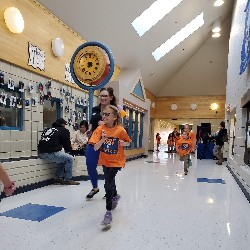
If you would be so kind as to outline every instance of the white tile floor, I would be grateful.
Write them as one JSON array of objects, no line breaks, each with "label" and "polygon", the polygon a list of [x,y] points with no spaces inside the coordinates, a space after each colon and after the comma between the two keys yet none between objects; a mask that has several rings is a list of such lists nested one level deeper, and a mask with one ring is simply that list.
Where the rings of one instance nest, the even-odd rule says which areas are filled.
[{"label": "white tile floor", "polygon": [[[198,249],[205,250],[243,250],[250,249],[250,205],[226,167],[216,165],[213,160],[199,160],[193,159],[193,164],[187,176],[183,176],[183,163],[179,161],[175,154],[170,154],[159,152],[158,156],[154,154],[148,158],[129,162],[124,170],[118,173],[117,180],[117,188],[122,197],[117,208],[113,213],[113,221],[111,229],[103,232],[100,223],[105,212],[105,202],[102,198],[104,194],[103,181],[99,182],[102,189],[91,201],[86,201],[85,196],[90,190],[90,182],[82,181],[80,186],[50,186],[3,199],[0,205],[0,213],[28,203],[61,207],[65,207],[66,209],[40,222],[26,220],[0,216],[0,250],[31,250],[71,250],[86,249],[93,250],[97,249],[122,250],[138,249],[147,250],[164,249],[179,250],[194,250]],[[225,180],[227,184],[209,183],[198,183],[196,178],[220,178]],[[153,159],[156,163],[146,163],[145,161]]]}]

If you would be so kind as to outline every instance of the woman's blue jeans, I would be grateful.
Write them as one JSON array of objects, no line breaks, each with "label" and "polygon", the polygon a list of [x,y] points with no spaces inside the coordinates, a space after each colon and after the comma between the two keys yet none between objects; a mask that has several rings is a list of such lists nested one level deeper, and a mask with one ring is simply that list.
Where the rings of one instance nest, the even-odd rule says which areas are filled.
[{"label": "woman's blue jeans", "polygon": [[98,176],[97,167],[99,156],[99,150],[95,151],[93,145],[88,144],[87,147],[85,157],[86,155],[86,163],[89,177],[92,184],[93,188],[97,188],[98,186]]}]

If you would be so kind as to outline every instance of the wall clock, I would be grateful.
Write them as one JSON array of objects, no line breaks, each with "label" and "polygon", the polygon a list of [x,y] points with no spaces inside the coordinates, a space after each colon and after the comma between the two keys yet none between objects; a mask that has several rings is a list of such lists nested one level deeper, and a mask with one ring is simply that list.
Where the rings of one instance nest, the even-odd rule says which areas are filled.
[{"label": "wall clock", "polygon": [[107,84],[111,78],[113,74],[114,70],[114,60],[111,52],[106,46],[101,43],[97,42],[88,42],[78,47],[73,55],[71,60],[70,67],[71,73],[74,80],[78,86],[86,90],[95,90],[100,88]]},{"label": "wall clock", "polygon": [[79,87],[83,89],[88,90],[89,94],[89,117],[91,116],[92,112],[94,91],[103,87],[108,83],[112,76],[114,71],[114,59],[112,54],[109,48],[103,44],[94,40],[93,42],[87,42],[79,46],[74,53],[71,59],[70,65],[70,69],[72,77],[74,81]]}]

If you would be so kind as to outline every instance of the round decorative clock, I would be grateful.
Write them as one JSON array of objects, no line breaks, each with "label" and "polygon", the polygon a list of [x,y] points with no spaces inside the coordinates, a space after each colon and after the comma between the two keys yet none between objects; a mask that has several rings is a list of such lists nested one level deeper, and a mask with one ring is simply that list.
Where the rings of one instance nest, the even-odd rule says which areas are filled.
[{"label": "round decorative clock", "polygon": [[72,57],[70,67],[72,76],[77,85],[82,88],[86,90],[91,90],[89,89],[95,90],[100,88],[104,86],[111,78],[113,74],[114,70],[114,60],[112,55],[109,49],[104,45],[98,42],[88,42],[78,47]]},{"label": "round decorative clock", "polygon": [[109,63],[108,58],[106,58],[103,52],[97,47],[92,46],[90,47],[86,47],[82,49],[76,54],[74,62],[74,72],[78,79],[79,80],[84,83],[90,85],[90,86],[97,85],[101,82],[103,77],[105,78],[107,75],[109,71]]},{"label": "round decorative clock", "polygon": [[94,91],[103,87],[108,83],[112,76],[114,71],[114,59],[112,54],[109,48],[100,42],[92,42],[87,42],[79,46],[74,53],[71,59],[70,65],[70,69],[72,77],[74,81],[79,87],[83,89],[88,90],[89,94],[89,117],[91,117],[92,112]]}]

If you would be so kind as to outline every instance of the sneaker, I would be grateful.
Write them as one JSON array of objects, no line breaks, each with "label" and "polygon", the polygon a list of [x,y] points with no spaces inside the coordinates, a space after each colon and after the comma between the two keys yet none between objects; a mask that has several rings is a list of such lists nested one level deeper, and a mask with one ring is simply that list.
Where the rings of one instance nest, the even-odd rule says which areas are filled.
[{"label": "sneaker", "polygon": [[54,179],[54,184],[57,185],[64,185],[65,183],[65,181],[61,178],[58,178]]},{"label": "sneaker", "polygon": [[67,185],[80,185],[80,182],[72,180],[64,180],[64,183],[62,184]]},{"label": "sneaker", "polygon": [[4,190],[3,190],[6,196],[11,196],[16,189],[15,183],[13,182],[12,182],[11,186],[7,187],[4,187]]},{"label": "sneaker", "polygon": [[112,210],[113,210],[117,207],[118,203],[119,199],[120,200],[121,197],[118,193],[116,196],[112,198]]},{"label": "sneaker", "polygon": [[93,196],[99,192],[99,189],[96,190],[92,189],[88,195],[85,197],[89,199],[93,198]]},{"label": "sneaker", "polygon": [[217,165],[222,165],[222,162],[216,162]]},{"label": "sneaker", "polygon": [[112,221],[112,215],[111,211],[107,211],[104,216],[104,218],[102,222],[101,221],[101,225],[109,225]]}]

